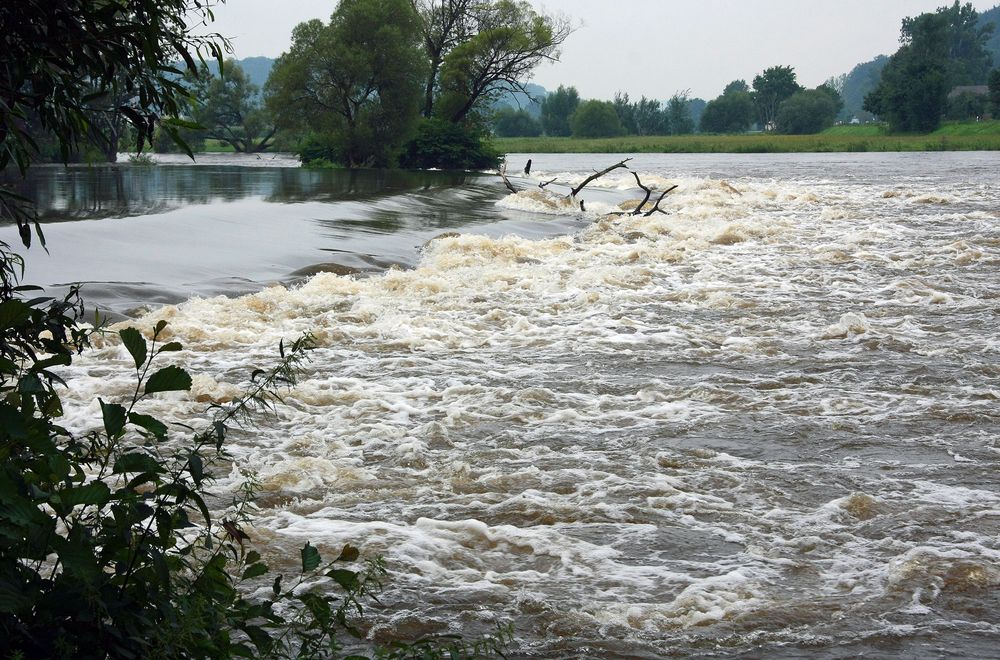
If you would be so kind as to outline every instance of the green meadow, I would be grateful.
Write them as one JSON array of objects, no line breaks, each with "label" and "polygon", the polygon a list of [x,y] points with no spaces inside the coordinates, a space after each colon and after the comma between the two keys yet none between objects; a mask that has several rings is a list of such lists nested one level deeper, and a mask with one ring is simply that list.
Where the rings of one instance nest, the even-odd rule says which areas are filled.
[{"label": "green meadow", "polygon": [[733,135],[631,136],[591,139],[539,137],[535,138],[495,138],[495,144],[501,151],[509,153],[755,153],[941,151],[1000,150],[1000,120],[947,122],[934,132],[926,134],[888,134],[882,125],[843,125],[831,127],[821,133],[808,135],[748,134]]}]

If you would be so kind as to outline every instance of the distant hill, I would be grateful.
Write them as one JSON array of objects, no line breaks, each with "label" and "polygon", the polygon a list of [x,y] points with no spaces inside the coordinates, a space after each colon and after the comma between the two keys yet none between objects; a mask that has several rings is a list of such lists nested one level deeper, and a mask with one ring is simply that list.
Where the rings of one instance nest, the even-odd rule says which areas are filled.
[{"label": "distant hill", "polygon": [[541,113],[541,102],[547,94],[547,90],[542,86],[535,84],[526,85],[527,94],[508,92],[496,100],[492,106],[494,110],[498,110],[502,108],[507,107],[517,110],[525,110],[533,117],[537,119]]},{"label": "distant hill", "polygon": [[856,65],[844,78],[841,94],[844,104],[840,117],[847,121],[856,116],[865,120],[867,114],[863,110],[864,97],[877,86],[880,80],[882,70],[888,62],[889,58],[885,55],[880,55],[872,60]]}]

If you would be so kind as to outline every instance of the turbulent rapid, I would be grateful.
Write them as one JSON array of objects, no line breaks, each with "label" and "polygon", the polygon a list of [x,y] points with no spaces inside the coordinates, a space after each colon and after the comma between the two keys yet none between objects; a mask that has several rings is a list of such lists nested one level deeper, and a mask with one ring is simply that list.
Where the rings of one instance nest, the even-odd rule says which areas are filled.
[{"label": "turbulent rapid", "polygon": [[[513,655],[543,657],[800,655],[989,656],[1000,644],[1000,497],[997,477],[1000,383],[1000,182],[993,154],[640,157],[628,163],[651,188],[678,186],[651,217],[603,215],[643,195],[625,169],[600,178],[581,193],[588,208],[550,203],[535,184],[554,178],[557,194],[616,156],[535,156],[532,176],[513,179],[524,191],[506,196],[498,179],[478,182],[490,192],[452,200],[451,214],[475,214],[479,222],[424,242],[409,264],[349,275],[321,272],[299,284],[276,284],[242,297],[205,297],[158,308],[131,323],[147,330],[160,318],[185,349],[176,359],[195,376],[191,394],[163,396],[147,412],[177,421],[199,419],[208,403],[233,397],[255,367],[273,363],[279,343],[311,332],[319,345],[273,416],[231,436],[232,468],[215,487],[220,494],[237,487],[245,471],[255,471],[263,488],[251,536],[278,564],[308,540],[328,554],[346,542],[387,560],[391,578],[378,606],[366,609],[371,640],[450,632],[474,637],[508,621],[515,627]],[[66,426],[80,430],[100,424],[97,398],[125,398],[134,388],[126,349],[110,340],[79,358],[70,371]],[[549,230],[497,232],[504,222]]]}]

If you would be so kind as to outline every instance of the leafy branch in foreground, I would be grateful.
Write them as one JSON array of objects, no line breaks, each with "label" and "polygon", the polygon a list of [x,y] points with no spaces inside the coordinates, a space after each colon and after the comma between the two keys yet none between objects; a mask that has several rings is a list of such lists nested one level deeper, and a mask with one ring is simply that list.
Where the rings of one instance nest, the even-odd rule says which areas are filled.
[{"label": "leafy branch in foreground", "polygon": [[[320,573],[318,552],[308,544],[303,551],[302,574],[294,587],[281,590],[281,577],[274,581],[272,598],[253,602],[245,598],[240,587],[269,571],[242,528],[257,485],[249,478],[223,519],[214,519],[207,501],[211,465],[226,458],[223,446],[228,425],[274,403],[278,387],[291,384],[313,340],[307,334],[285,348],[277,365],[268,371],[255,371],[246,393],[226,406],[217,406],[207,428],[176,442],[163,422],[138,410],[144,401],[161,393],[190,390],[191,377],[179,366],[152,367],[163,354],[181,350],[180,343],[159,341],[167,323],[159,322],[149,344],[137,329],[125,328],[117,334],[133,361],[137,383],[126,405],[99,400],[104,428],[79,438],[54,423],[61,407],[50,367],[70,363],[66,335],[44,340],[52,358],[27,349],[6,351],[0,366],[0,420],[0,630],[0,649],[4,656],[57,657],[281,656],[335,652],[340,631],[353,632],[348,616],[362,611],[361,600],[375,592],[385,571],[381,560],[373,559],[359,572],[331,565],[356,563],[361,553],[349,545]],[[0,305],[0,319],[6,334],[30,333],[45,325],[69,327],[69,316],[52,319],[25,303],[9,300]],[[302,589],[303,581],[319,577],[339,587],[339,598]],[[273,608],[280,603],[295,616],[278,615]],[[73,338],[79,346],[87,337],[74,331]]]}]

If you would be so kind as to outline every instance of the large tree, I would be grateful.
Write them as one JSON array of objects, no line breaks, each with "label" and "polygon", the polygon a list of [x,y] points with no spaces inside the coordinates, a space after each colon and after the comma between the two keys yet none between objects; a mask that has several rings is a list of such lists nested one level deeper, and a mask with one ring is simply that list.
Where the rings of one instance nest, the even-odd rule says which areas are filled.
[{"label": "large tree", "polygon": [[580,103],[579,95],[575,87],[566,87],[560,85],[557,90],[548,94],[542,102],[541,113],[541,119],[544,130],[547,135],[565,137],[571,134],[569,119]]},{"label": "large tree", "polygon": [[463,121],[475,112],[485,108],[500,94],[511,91],[525,93],[529,74],[541,61],[557,59],[559,48],[572,31],[568,21],[560,17],[540,14],[522,0],[410,0],[420,19],[422,40],[428,64],[423,86],[423,114],[455,122]]},{"label": "large tree", "polygon": [[251,82],[238,62],[229,58],[221,65],[219,75],[213,75],[207,67],[202,67],[198,75],[190,78],[189,84],[194,98],[192,104],[192,119],[205,128],[204,137],[219,140],[231,145],[235,151],[249,153],[263,151],[269,147],[276,132],[276,127],[269,113],[263,106],[259,88]]},{"label": "large tree", "polygon": [[961,5],[956,1],[953,5],[903,20],[900,39],[902,44],[883,69],[880,83],[865,99],[865,109],[887,120],[894,131],[931,131],[937,127],[946,109],[948,92],[955,85],[984,83],[989,68],[990,58],[984,47],[993,25],[979,26],[977,13],[970,4]]},{"label": "large tree", "polygon": [[680,135],[693,133],[695,129],[695,125],[691,115],[687,92],[678,92],[673,95],[668,102],[666,111],[669,118],[669,130],[671,135]]},{"label": "large tree", "polygon": [[700,120],[700,131],[710,133],[741,133],[747,131],[753,121],[754,106],[752,98],[749,92],[726,86],[730,91],[709,102],[705,108]]},{"label": "large tree", "polygon": [[1000,68],[992,70],[988,77],[988,96],[991,106],[991,112],[994,118],[1000,118]]},{"label": "large tree", "polygon": [[776,118],[777,130],[782,133],[791,134],[806,134],[817,133],[832,125],[840,108],[838,103],[839,97],[833,89],[822,86],[816,89],[797,92],[783,102],[780,107]]},{"label": "large tree", "polygon": [[611,137],[622,135],[625,131],[611,102],[595,100],[587,100],[580,104],[570,120],[573,137],[582,138],[590,138]]},{"label": "large tree", "polygon": [[796,74],[791,66],[775,66],[766,69],[760,74],[754,77],[752,84],[754,92],[753,96],[762,128],[766,130],[773,130],[776,124],[777,113],[782,102],[802,89],[796,81]]},{"label": "large tree", "polygon": [[268,81],[268,106],[281,126],[317,134],[333,160],[351,167],[392,165],[412,131],[419,113],[421,90],[426,68],[421,45],[420,21],[408,0],[342,0],[327,25],[316,19],[298,25],[293,31],[291,49],[277,60]]}]

